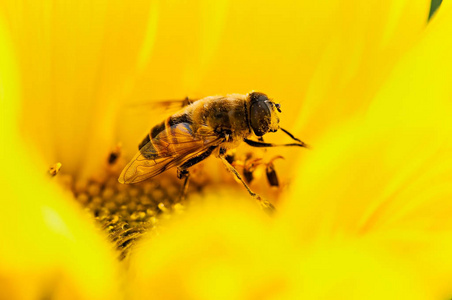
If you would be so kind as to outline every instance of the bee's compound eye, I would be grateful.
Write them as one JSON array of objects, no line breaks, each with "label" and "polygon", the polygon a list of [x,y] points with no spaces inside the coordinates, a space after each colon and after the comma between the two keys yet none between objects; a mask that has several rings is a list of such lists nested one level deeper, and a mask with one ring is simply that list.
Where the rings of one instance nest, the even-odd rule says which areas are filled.
[{"label": "bee's compound eye", "polygon": [[250,102],[252,104],[256,102],[267,101],[269,100],[268,96],[266,94],[259,92],[253,92],[249,94]]},{"label": "bee's compound eye", "polygon": [[250,109],[250,120],[251,126],[256,136],[261,136],[268,132],[270,127],[271,121],[271,109],[266,101],[257,101],[252,103]]}]

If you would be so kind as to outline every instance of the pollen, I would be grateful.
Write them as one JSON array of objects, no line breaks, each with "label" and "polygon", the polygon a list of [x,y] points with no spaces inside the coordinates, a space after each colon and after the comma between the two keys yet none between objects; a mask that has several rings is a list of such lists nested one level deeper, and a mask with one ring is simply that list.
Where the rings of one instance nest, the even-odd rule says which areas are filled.
[{"label": "pollen", "polygon": [[132,185],[125,185],[118,182],[119,171],[122,166],[113,166],[109,158],[105,168],[105,174],[87,180],[77,179],[70,175],[59,172],[56,177],[60,184],[71,191],[75,200],[100,226],[118,251],[118,257],[121,261],[126,258],[135,244],[144,234],[157,228],[160,224],[161,220],[170,218],[173,213],[183,212],[185,204],[180,198],[181,183],[173,174],[163,174],[159,178]]}]

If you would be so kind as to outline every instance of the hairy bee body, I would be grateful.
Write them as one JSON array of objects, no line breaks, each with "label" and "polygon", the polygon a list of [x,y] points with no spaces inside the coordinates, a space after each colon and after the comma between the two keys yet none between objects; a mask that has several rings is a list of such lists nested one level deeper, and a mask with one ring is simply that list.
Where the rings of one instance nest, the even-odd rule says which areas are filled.
[{"label": "hairy bee body", "polygon": [[[207,127],[219,135],[224,134],[228,135],[225,141],[220,145],[226,149],[235,148],[245,138],[249,137],[252,133],[247,120],[247,105],[245,95],[236,94],[223,97],[212,96],[201,99],[187,106],[178,112],[170,116],[162,122],[154,126],[139,146],[139,150],[158,136],[162,131],[166,131],[167,135],[172,137],[175,144],[180,143],[177,133],[172,129],[175,125],[184,124],[189,132],[195,136],[202,136]],[[158,148],[160,145],[153,145]]]},{"label": "hairy bee body", "polygon": [[190,167],[213,154],[217,156],[223,155],[227,150],[235,148],[243,141],[250,142],[247,138],[251,136],[260,137],[268,132],[276,132],[279,128],[279,119],[276,112],[279,111],[279,105],[270,100],[264,93],[253,92],[246,95],[234,94],[223,96],[212,96],[201,99],[190,104],[153,127],[148,134],[139,145],[139,151],[132,160],[124,169],[119,178],[120,183],[133,183],[142,181],[157,175],[171,168],[175,167],[184,172]]}]

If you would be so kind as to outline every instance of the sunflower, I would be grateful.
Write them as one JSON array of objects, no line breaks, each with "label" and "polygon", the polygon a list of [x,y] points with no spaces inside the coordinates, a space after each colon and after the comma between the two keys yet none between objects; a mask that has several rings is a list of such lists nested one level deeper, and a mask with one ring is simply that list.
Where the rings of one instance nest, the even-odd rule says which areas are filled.
[{"label": "sunflower", "polygon": [[[2,104],[2,139],[8,143],[2,148],[3,182],[1,232],[4,242],[0,250],[0,284],[7,299],[38,298],[110,299],[155,297],[164,299],[315,298],[450,298],[452,289],[448,279],[451,273],[449,220],[451,127],[450,119],[449,62],[452,7],[445,4],[428,25],[429,1],[330,1],[320,4],[309,1],[286,1],[268,5],[252,1],[140,2],[132,4],[102,1],[20,3],[5,1],[0,4],[0,93]],[[277,213],[268,217],[239,187],[218,178],[211,164],[203,168],[210,182],[199,181],[186,203],[177,203],[178,186],[169,175],[138,187],[121,185],[115,181],[123,159],[116,155],[130,156],[142,136],[134,117],[124,110],[158,100],[232,93],[246,93],[253,89],[264,91],[282,102],[284,123],[313,147],[310,151],[277,150],[286,159],[277,165],[286,188],[276,200]],[[53,178],[46,171],[54,163],[61,163],[61,170]]]}]

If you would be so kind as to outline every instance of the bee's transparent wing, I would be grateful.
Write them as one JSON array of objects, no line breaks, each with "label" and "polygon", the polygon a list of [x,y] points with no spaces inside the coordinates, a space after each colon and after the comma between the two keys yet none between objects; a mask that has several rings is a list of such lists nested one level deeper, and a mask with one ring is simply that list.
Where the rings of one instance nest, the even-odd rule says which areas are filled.
[{"label": "bee's transparent wing", "polygon": [[200,99],[192,99],[187,97],[183,99],[174,100],[158,100],[142,102],[132,103],[126,104],[121,110],[125,114],[130,115],[136,118],[141,115],[148,119],[154,116],[158,116],[159,118],[163,119],[171,115],[180,110],[186,106]]},{"label": "bee's transparent wing", "polygon": [[202,134],[194,134],[189,123],[179,123],[164,130],[144,146],[140,150],[123,170],[119,178],[119,182],[128,184],[140,182],[157,175],[169,169],[180,165],[187,160],[200,154],[211,146],[218,145],[223,141],[213,131],[207,128],[203,128]]},{"label": "bee's transparent wing", "polygon": [[176,110],[180,109],[200,99],[194,99],[187,97],[186,97],[182,99],[160,100],[149,101],[136,103],[131,103],[127,105],[128,107],[133,108],[143,109],[144,108],[150,108],[152,109],[158,106],[165,108],[167,110],[172,110],[170,109]]},{"label": "bee's transparent wing", "polygon": [[149,132],[150,128],[182,109],[194,100],[190,99],[187,101],[182,97],[178,100],[150,100],[135,102],[128,101],[122,105],[118,112],[119,127],[116,133],[117,134],[116,139],[123,142],[125,146],[124,150],[127,153],[134,153],[135,143],[141,141],[144,135]]}]

